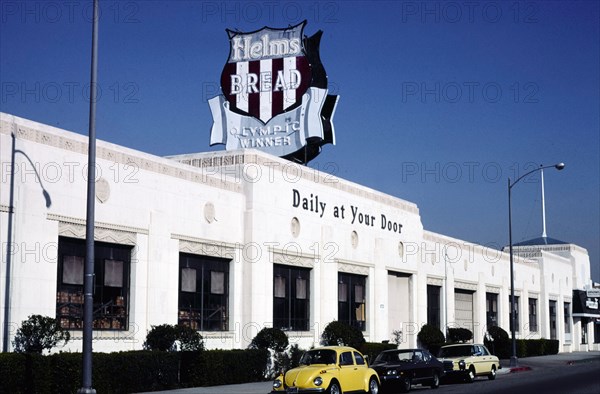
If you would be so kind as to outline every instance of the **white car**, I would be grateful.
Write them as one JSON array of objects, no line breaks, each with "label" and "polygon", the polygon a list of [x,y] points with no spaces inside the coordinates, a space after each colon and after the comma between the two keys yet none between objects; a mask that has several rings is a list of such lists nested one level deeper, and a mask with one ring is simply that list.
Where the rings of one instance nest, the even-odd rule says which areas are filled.
[{"label": "white car", "polygon": [[444,365],[444,369],[447,377],[457,376],[470,383],[478,376],[487,376],[491,381],[495,379],[497,370],[501,367],[498,357],[492,355],[484,345],[478,344],[456,344],[441,347],[438,356],[438,360],[442,361]]}]

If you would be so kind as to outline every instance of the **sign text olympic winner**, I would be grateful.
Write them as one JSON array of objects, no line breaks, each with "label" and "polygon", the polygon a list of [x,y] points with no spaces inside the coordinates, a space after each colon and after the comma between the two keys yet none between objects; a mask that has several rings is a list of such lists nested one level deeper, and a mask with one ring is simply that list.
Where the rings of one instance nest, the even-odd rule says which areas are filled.
[{"label": "sign text olympic winner", "polygon": [[322,145],[335,142],[332,120],[338,97],[328,94],[326,74],[319,57],[320,31],[311,37],[303,36],[306,21],[295,26],[279,29],[266,27],[250,33],[227,30],[230,41],[230,54],[221,76],[221,89],[223,94],[209,100],[213,121],[210,145],[225,144],[227,150],[250,148],[258,149],[293,161],[306,163],[318,155]]}]

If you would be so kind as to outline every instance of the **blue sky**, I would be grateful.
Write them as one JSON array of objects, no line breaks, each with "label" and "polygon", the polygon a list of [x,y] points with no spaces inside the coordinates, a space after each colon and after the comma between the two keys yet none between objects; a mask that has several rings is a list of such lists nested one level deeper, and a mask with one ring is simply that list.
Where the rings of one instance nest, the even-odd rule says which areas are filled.
[{"label": "blue sky", "polygon": [[[102,13],[99,29],[99,88],[97,138],[161,156],[223,149],[208,146],[212,121],[207,100],[219,93],[219,79],[230,49],[225,29],[255,30],[263,26],[284,27],[307,19],[306,35],[322,30],[321,58],[329,76],[330,91],[341,96],[334,118],[337,146],[327,145],[310,166],[418,204],[424,226],[428,230],[498,248],[508,243],[507,179],[517,177],[541,164],[566,163],[564,171],[545,170],[545,183],[548,236],[577,244],[589,250],[594,281],[600,281],[600,9],[598,1],[490,1],[472,2],[416,1],[375,2],[331,1],[282,2],[270,1],[232,2],[215,1],[100,1]],[[87,135],[91,32],[91,1],[1,1],[0,6],[0,111]],[[513,240],[517,242],[542,235],[539,173],[513,187]]]}]

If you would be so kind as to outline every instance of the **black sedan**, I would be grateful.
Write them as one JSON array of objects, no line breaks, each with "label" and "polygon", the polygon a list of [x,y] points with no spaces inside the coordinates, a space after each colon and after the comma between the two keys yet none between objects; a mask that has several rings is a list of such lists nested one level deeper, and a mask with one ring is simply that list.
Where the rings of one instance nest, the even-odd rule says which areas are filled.
[{"label": "black sedan", "polygon": [[438,360],[427,351],[420,349],[401,349],[397,350],[387,350],[379,354],[373,362],[371,366],[378,374],[380,378],[383,392],[406,392],[410,391],[412,385],[420,384],[423,385],[428,385],[432,388],[439,387],[440,378],[444,375],[443,363]]}]

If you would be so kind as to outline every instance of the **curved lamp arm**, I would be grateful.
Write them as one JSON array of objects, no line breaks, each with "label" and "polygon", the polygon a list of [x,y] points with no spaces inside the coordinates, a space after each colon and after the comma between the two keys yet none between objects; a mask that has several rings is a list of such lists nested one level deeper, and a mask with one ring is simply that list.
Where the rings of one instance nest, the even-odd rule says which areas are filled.
[{"label": "curved lamp arm", "polygon": [[546,166],[540,165],[540,167],[534,169],[524,174],[518,178],[511,184],[510,181],[510,177],[509,180],[509,188],[511,188],[522,179],[527,176],[534,172],[553,167],[557,169],[557,170],[561,170],[565,168],[565,164],[561,162],[554,165],[548,165]]}]

